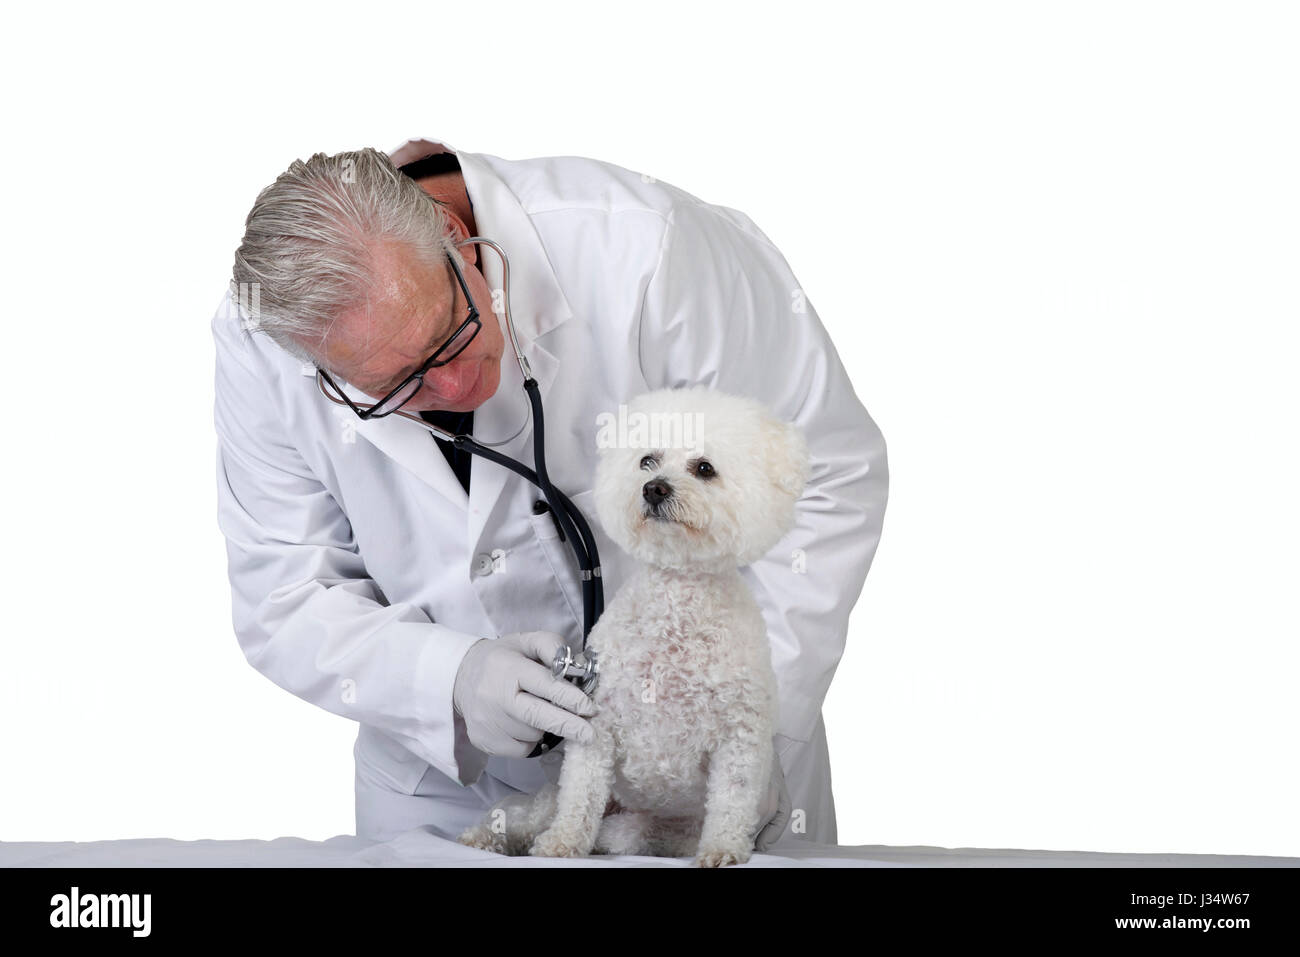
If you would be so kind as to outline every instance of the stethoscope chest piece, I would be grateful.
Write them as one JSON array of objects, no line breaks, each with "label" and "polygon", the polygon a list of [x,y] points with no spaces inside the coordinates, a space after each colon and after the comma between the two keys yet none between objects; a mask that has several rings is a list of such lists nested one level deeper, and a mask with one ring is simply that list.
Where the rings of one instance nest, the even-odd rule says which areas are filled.
[{"label": "stethoscope chest piece", "polygon": [[553,676],[562,679],[573,680],[584,693],[590,696],[596,687],[599,676],[598,657],[594,650],[581,650],[574,654],[569,646],[564,646],[557,650],[552,665]]}]

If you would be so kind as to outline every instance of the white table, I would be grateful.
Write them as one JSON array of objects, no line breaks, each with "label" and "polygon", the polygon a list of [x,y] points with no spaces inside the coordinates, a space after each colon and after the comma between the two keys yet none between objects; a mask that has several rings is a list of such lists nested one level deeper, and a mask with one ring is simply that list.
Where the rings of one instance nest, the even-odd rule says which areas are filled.
[{"label": "white table", "polygon": [[[572,859],[509,858],[466,847],[444,839],[423,828],[415,828],[382,845],[347,835],[320,842],[288,837],[271,840],[201,840],[141,839],[89,842],[0,842],[0,867],[551,867],[686,867],[691,860],[625,856]],[[755,855],[745,867],[1300,867],[1300,858],[1187,854],[1128,854],[1037,850],[863,846],[828,846],[789,841],[765,854]]]}]

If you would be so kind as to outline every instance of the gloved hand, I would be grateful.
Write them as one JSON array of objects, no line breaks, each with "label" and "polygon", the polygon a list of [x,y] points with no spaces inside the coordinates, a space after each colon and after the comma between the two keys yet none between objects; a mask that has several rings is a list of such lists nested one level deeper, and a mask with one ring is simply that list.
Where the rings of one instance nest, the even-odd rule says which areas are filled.
[{"label": "gloved hand", "polygon": [[773,761],[768,792],[760,807],[759,826],[755,840],[755,850],[761,853],[766,852],[769,846],[779,838],[789,822],[792,811],[791,802],[780,761],[780,750],[778,743],[779,735],[773,738]]},{"label": "gloved hand", "polygon": [[557,633],[541,632],[512,633],[493,639],[485,638],[472,645],[463,657],[453,685],[453,708],[463,719],[470,742],[485,754],[527,758],[545,731],[586,743],[595,735],[585,717],[595,713],[595,705],[575,684],[552,676],[550,665],[557,651],[567,641]]}]

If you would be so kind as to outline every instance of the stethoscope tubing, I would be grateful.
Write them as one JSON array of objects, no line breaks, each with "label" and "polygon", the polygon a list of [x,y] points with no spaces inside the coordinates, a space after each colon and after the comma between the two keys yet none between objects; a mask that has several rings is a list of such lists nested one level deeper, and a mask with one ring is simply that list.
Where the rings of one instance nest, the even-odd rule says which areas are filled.
[{"label": "stethoscope tubing", "polygon": [[[544,415],[538,382],[530,377],[523,382],[533,411],[535,471],[519,462],[474,441],[472,436],[461,434],[452,439],[455,447],[484,457],[520,475],[539,488],[560,524],[564,536],[574,553],[580,569],[583,598],[583,651],[589,635],[604,608],[603,583],[595,539],[585,518],[569,498],[551,484],[547,470],[544,442]],[[537,757],[553,749],[564,739],[551,732],[546,732],[528,757]]]}]

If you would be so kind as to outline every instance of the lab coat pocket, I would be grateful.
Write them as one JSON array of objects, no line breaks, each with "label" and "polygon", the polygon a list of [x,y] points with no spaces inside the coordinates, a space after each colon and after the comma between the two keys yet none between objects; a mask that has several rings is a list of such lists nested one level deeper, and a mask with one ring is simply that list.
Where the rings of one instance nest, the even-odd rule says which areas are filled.
[{"label": "lab coat pocket", "polygon": [[[562,542],[558,523],[548,506],[544,511],[531,513],[530,517],[535,537],[577,626],[580,635],[583,619],[583,601],[579,566],[567,537]],[[591,493],[583,493],[577,496],[569,496],[575,505],[586,514],[581,498]]]},{"label": "lab coat pocket", "polygon": [[774,749],[777,757],[783,760],[792,747],[796,745],[806,745],[807,742],[802,742],[778,733],[774,734]]},{"label": "lab coat pocket", "polygon": [[[577,560],[567,540],[561,542],[556,523],[550,512],[531,515],[535,534],[573,611],[574,617],[581,632],[583,604],[580,572]],[[590,528],[597,546],[605,604],[609,605],[619,588],[633,573],[635,562],[606,535],[596,516],[593,490],[588,490],[570,496],[571,501],[584,517]]]}]

